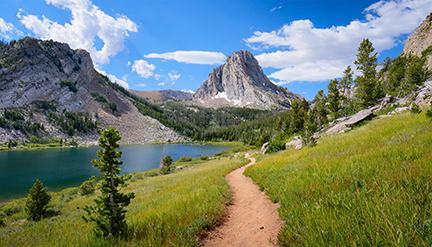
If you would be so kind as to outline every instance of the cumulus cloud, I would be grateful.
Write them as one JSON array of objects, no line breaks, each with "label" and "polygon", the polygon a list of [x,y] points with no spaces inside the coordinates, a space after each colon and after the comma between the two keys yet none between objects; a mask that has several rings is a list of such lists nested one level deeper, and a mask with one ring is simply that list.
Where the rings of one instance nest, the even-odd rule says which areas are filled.
[{"label": "cumulus cloud", "polygon": [[195,94],[195,91],[189,89],[189,90],[185,88],[185,89],[180,90],[183,92]]},{"label": "cumulus cloud", "polygon": [[132,71],[137,73],[142,77],[146,78],[146,79],[154,75],[154,71],[156,67],[155,65],[151,64],[144,60],[135,60],[132,66]]},{"label": "cumulus cloud", "polygon": [[148,54],[143,57],[150,58],[158,58],[168,60],[176,60],[174,61],[190,64],[204,64],[208,65],[221,64],[225,63],[226,57],[223,53],[219,52],[197,51],[177,51],[173,52],[169,52],[160,54],[154,53]]},{"label": "cumulus cloud", "polygon": [[143,83],[139,83],[141,84],[137,84],[134,86],[141,87],[146,87],[147,85]]},{"label": "cumulus cloud", "polygon": [[381,1],[371,5],[363,11],[364,20],[354,20],[346,26],[334,26],[330,28],[315,28],[311,20],[299,20],[286,24],[282,28],[269,32],[256,31],[253,36],[245,40],[246,44],[252,48],[258,50],[275,48],[279,51],[261,54],[256,57],[262,66],[281,69],[268,76],[280,80],[282,84],[294,81],[323,81],[341,76],[344,69],[355,60],[358,46],[364,38],[370,38],[377,52],[390,49],[400,43],[399,36],[412,33],[416,28],[432,10],[431,0],[398,0],[396,1]]},{"label": "cumulus cloud", "polygon": [[168,77],[172,82],[171,86],[172,85],[174,85],[176,81],[180,78],[181,75],[176,73],[178,72],[173,70],[172,73],[168,73]]},{"label": "cumulus cloud", "polygon": [[125,88],[125,89],[129,89],[129,86],[126,80],[128,76],[128,75],[123,76],[122,79],[117,78],[115,75],[109,74],[108,74],[104,71],[97,68],[95,68],[98,72],[108,77],[110,81],[119,85]]},{"label": "cumulus cloud", "polygon": [[7,22],[3,20],[5,19],[0,18],[0,35],[1,39],[10,40],[11,40],[15,37],[13,36],[21,36],[24,34],[19,30],[17,30],[13,24]]},{"label": "cumulus cloud", "polygon": [[[89,0],[46,0],[47,4],[51,4],[62,9],[71,11],[71,21],[63,25],[49,19],[43,15],[40,17],[28,14],[21,9],[17,15],[23,25],[37,36],[43,39],[51,39],[62,42],[66,42],[74,49],[81,48],[87,50],[95,63],[102,64],[109,63],[109,59],[125,48],[124,41],[125,37],[127,37],[129,32],[137,32],[137,25],[125,16],[119,15],[115,18],[106,14],[102,11]],[[94,42],[96,36],[103,42],[102,48],[97,50]]]}]

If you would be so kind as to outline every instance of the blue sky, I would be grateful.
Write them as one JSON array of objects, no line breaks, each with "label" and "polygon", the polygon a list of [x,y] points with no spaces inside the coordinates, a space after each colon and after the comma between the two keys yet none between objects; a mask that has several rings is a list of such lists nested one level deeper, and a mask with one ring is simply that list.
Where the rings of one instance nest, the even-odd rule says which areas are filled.
[{"label": "blue sky", "polygon": [[341,77],[344,69],[354,61],[358,46],[363,38],[370,38],[379,54],[379,60],[399,55],[407,38],[432,10],[432,0],[406,0],[384,1],[353,0],[289,1],[249,1],[243,0],[235,1],[211,0],[197,1],[80,0],[0,0],[0,39],[10,40],[29,36],[69,43],[73,49],[83,48],[89,51],[98,70],[106,74],[114,81],[130,89],[147,91],[165,89],[188,90],[196,91],[214,68],[225,62],[227,56],[238,50],[249,50],[255,55],[269,79],[311,101],[318,90],[326,88],[330,79]]}]

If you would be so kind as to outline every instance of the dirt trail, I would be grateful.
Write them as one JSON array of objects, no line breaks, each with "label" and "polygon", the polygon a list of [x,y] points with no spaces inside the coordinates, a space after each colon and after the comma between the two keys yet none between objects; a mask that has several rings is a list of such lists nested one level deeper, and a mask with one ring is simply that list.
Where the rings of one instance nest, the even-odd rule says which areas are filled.
[{"label": "dirt trail", "polygon": [[[253,182],[251,178],[244,176],[243,173],[247,167],[255,164],[255,158],[245,157],[252,161],[247,165],[237,169],[228,174],[226,178],[233,192],[233,199],[232,204],[227,207],[227,214],[222,224],[209,233],[201,242],[203,246],[276,246],[277,235],[283,223],[279,218],[277,210],[280,204],[275,204],[271,202],[265,193],[261,192],[258,186]],[[273,243],[269,241],[271,239]]]}]

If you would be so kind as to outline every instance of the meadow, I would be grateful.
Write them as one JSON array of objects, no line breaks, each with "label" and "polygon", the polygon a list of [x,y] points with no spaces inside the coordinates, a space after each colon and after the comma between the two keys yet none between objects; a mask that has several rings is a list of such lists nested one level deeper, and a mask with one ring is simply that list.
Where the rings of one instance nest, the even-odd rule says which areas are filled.
[{"label": "meadow", "polygon": [[241,157],[233,158],[233,154],[229,152],[224,152],[216,159],[205,161],[195,158],[190,162],[181,163],[183,170],[178,170],[168,175],[158,175],[156,170],[139,173],[134,173],[126,188],[122,189],[123,192],[134,192],[136,197],[127,208],[128,212],[126,217],[130,230],[128,236],[124,239],[117,239],[105,240],[96,238],[93,233],[93,224],[84,222],[82,218],[85,212],[80,208],[94,203],[97,192],[89,196],[80,196],[78,188],[70,188],[59,192],[51,193],[52,197],[48,212],[50,216],[38,222],[28,221],[24,212],[25,198],[0,205],[0,219],[3,218],[4,227],[0,227],[0,246],[143,246],[189,246],[197,245],[200,234],[217,221],[224,213],[226,204],[231,200],[231,193],[224,175],[250,161]]},{"label": "meadow", "polygon": [[280,202],[279,216],[287,223],[279,233],[278,242],[281,246],[432,246],[432,122],[422,114],[406,113],[386,118],[377,118],[362,126],[345,133],[326,138],[321,138],[316,147],[309,147],[298,150],[289,150],[266,156],[260,156],[256,165],[248,168],[244,174],[251,177],[270,198],[274,202]]}]

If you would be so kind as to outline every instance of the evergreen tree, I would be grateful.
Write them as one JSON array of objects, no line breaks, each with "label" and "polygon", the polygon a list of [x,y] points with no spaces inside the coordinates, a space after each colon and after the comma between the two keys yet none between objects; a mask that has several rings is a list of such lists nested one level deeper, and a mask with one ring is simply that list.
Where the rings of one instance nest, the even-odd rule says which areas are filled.
[{"label": "evergreen tree", "polygon": [[[119,192],[119,186],[124,184],[131,176],[118,176],[120,173],[120,165],[124,162],[117,159],[121,158],[122,151],[116,150],[120,147],[117,143],[121,138],[119,131],[110,126],[108,130],[104,130],[99,141],[99,146],[103,148],[97,152],[97,156],[101,158],[98,160],[94,159],[90,162],[102,172],[103,178],[101,188],[102,195],[95,199],[96,207],[92,206],[87,206],[83,209],[89,214],[83,217],[86,222],[93,221],[96,225],[95,232],[98,237],[112,236],[117,237],[124,236],[127,229],[127,225],[125,219],[126,212],[125,207],[129,205],[131,200],[135,196],[134,193],[124,194]],[[92,215],[96,213],[96,217]]]},{"label": "evergreen tree", "polygon": [[329,121],[327,117],[328,113],[326,106],[326,100],[324,94],[324,90],[321,89],[316,95],[313,101],[312,101],[314,105],[313,110],[314,112],[315,110],[316,122],[317,126],[320,128]]},{"label": "evergreen tree", "polygon": [[296,100],[292,102],[291,109],[291,121],[290,128],[294,134],[295,133],[299,132],[303,129],[304,121],[304,117],[305,113],[303,105],[301,101]]},{"label": "evergreen tree", "polygon": [[360,99],[363,106],[367,107],[372,105],[377,102],[376,94],[374,94],[376,87],[377,80],[376,75],[377,57],[377,53],[376,53],[372,43],[368,39],[364,39],[361,43],[358,49],[357,59],[354,63],[356,67],[363,75],[358,76],[355,81],[358,86],[357,93],[357,97]]},{"label": "evergreen tree", "polygon": [[342,104],[343,114],[346,118],[348,114],[348,109],[350,108],[351,102],[352,100],[348,97],[349,91],[350,88],[353,82],[353,72],[350,65],[343,72],[344,74],[340,82],[340,87],[342,91],[342,98],[341,96]]},{"label": "evergreen tree", "polygon": [[47,192],[47,188],[42,188],[43,186],[42,182],[37,179],[33,186],[30,188],[28,197],[26,203],[25,207],[25,211],[27,214],[29,220],[37,221],[41,219],[45,214],[47,208],[47,204],[48,204],[51,198],[51,197]]},{"label": "evergreen tree", "polygon": [[340,103],[342,97],[341,96],[339,90],[339,82],[337,79],[333,79],[328,85],[328,96],[327,96],[329,104],[329,109],[332,114],[333,119],[336,119],[341,108]]}]

